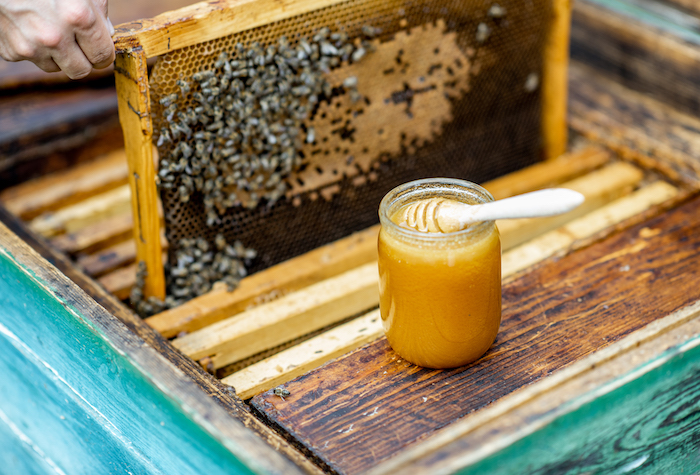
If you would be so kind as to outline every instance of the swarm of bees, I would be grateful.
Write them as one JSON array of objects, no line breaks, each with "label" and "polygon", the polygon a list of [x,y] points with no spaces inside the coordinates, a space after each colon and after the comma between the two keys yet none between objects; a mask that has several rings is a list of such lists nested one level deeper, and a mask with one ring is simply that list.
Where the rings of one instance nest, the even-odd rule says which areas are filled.
[{"label": "swarm of bees", "polygon": [[[209,227],[219,223],[221,214],[233,206],[256,207],[263,198],[271,205],[284,196],[287,186],[283,180],[302,165],[303,158],[300,153],[304,142],[314,143],[315,131],[304,123],[322,100],[329,101],[334,94],[348,93],[353,100],[360,100],[356,78],[347,78],[340,87],[342,91],[334,90],[324,74],[344,63],[360,61],[371,47],[368,40],[379,32],[368,26],[362,28],[364,39],[351,42],[345,32],[333,33],[327,28],[323,28],[309,40],[301,37],[295,47],[284,37],[266,48],[257,43],[247,47],[239,43],[233,52],[221,52],[212,68],[197,72],[190,78],[176,81],[180,90],[160,99],[163,123],[168,125],[161,129],[157,144],[162,158],[157,180],[162,189],[175,189],[180,202],[188,202],[194,192],[202,193]],[[188,97],[193,106],[181,111],[181,105]]]},{"label": "swarm of bees", "polygon": [[195,297],[210,291],[214,283],[221,281],[227,285],[229,291],[236,288],[241,278],[246,277],[246,264],[256,257],[255,250],[244,247],[238,240],[233,244],[228,244],[223,235],[219,233],[216,237],[214,248],[203,238],[181,240],[175,255],[175,265],[171,265],[166,268],[167,297],[162,301],[154,297],[144,298],[143,292],[146,267],[144,262],[138,263],[136,284],[131,291],[130,300],[139,315],[148,316],[179,305]]},{"label": "swarm of bees", "polygon": [[[270,205],[283,197],[288,185],[283,181],[302,164],[301,146],[315,141],[315,130],[304,124],[321,101],[330,101],[334,94],[348,93],[353,101],[360,101],[356,77],[347,78],[337,91],[325,78],[324,74],[344,63],[360,61],[372,48],[370,41],[379,31],[365,25],[362,39],[351,42],[345,33],[333,33],[327,28],[320,29],[311,39],[301,38],[294,47],[284,36],[266,48],[255,42],[248,48],[239,42],[233,52],[221,52],[213,67],[175,81],[179,90],[160,99],[162,126],[157,142],[161,157],[157,182],[161,189],[176,190],[180,202],[188,202],[194,192],[202,195],[209,227],[220,223],[220,215],[233,206],[256,207],[263,198]],[[175,265],[166,265],[167,298],[163,301],[153,297],[145,299],[143,293],[146,266],[139,262],[136,285],[132,289],[130,298],[132,305],[140,315],[147,316],[177,306],[194,297],[208,292],[216,281],[224,281],[231,291],[246,274],[246,265],[257,253],[238,242],[230,246],[222,235],[217,235],[214,248],[203,238],[181,240],[175,254]],[[185,102],[193,105],[184,109]]]}]

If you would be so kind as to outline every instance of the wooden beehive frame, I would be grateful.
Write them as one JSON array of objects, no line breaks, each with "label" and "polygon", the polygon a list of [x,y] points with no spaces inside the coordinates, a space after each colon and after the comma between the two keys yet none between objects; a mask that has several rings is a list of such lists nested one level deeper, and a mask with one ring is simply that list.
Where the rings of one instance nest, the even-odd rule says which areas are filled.
[{"label": "wooden beehive frame", "polygon": [[[137,247],[137,261],[145,262],[147,272],[144,291],[145,296],[165,297],[165,282],[155,179],[156,174],[153,151],[153,128],[151,114],[147,60],[171,51],[253,28],[340,3],[340,0],[313,0],[284,3],[267,0],[224,0],[217,2],[200,3],[146,20],[117,27],[115,41],[117,54],[115,69],[120,119],[124,133],[134,220],[134,235]],[[568,50],[571,7],[570,0],[553,0],[553,17],[545,51],[545,63],[542,81],[542,131],[545,157],[554,158],[565,152],[567,139],[566,112]]]}]

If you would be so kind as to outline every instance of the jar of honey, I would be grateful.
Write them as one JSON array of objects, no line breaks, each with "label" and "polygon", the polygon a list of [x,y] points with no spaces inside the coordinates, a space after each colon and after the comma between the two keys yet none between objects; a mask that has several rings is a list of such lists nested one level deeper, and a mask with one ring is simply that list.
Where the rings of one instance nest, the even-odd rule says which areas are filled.
[{"label": "jar of honey", "polygon": [[406,223],[406,208],[421,200],[447,199],[470,204],[478,204],[494,201],[489,192],[477,184],[457,179],[436,178],[409,182],[394,189],[383,198],[379,210],[381,226],[378,242],[378,255],[380,286],[380,311],[389,344],[401,357],[417,365],[432,368],[450,368],[464,365],[476,360],[486,352],[496,338],[501,319],[501,247],[498,229],[493,221],[477,222],[455,232],[442,232],[434,229],[418,231],[414,223]]}]

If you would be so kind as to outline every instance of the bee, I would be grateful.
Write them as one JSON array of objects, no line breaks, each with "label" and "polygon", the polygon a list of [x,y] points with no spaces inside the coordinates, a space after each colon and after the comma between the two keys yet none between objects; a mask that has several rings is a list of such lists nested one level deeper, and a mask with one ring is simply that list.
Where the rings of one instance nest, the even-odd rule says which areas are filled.
[{"label": "bee", "polygon": [[356,76],[351,76],[346,78],[343,82],[343,86],[347,88],[356,88],[358,83],[358,80]]},{"label": "bee", "polygon": [[483,43],[488,39],[491,34],[492,30],[487,24],[483,23],[479,23],[477,27],[476,40],[479,44]]},{"label": "bee", "polygon": [[368,25],[363,25],[361,29],[362,33],[367,37],[369,38],[373,38],[378,35],[381,31],[379,28],[375,28]]},{"label": "bee", "polygon": [[539,76],[537,73],[533,72],[528,75],[526,79],[524,87],[525,91],[529,93],[533,92],[538,88],[539,84]]},{"label": "bee", "polygon": [[488,16],[493,19],[500,19],[506,16],[506,9],[498,4],[493,4],[489,9],[487,13]]},{"label": "bee", "polygon": [[326,56],[338,56],[339,52],[337,48],[330,43],[326,41],[324,41],[320,43],[320,53]]},{"label": "bee", "polygon": [[178,93],[174,93],[161,98],[159,101],[160,104],[165,107],[170,107],[179,97]]},{"label": "bee", "polygon": [[281,386],[280,386],[273,388],[273,393],[274,395],[280,397],[284,401],[286,396],[287,397],[291,395],[290,391],[285,388]]},{"label": "bee", "polygon": [[189,82],[178,79],[177,81],[176,79],[176,84],[181,90],[182,95],[183,97],[187,95],[190,91],[190,86]]}]

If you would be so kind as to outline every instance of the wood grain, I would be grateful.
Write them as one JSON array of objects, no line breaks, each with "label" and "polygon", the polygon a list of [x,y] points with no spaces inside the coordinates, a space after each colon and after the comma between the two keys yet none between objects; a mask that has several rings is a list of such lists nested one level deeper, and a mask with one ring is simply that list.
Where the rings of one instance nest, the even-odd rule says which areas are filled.
[{"label": "wood grain", "polygon": [[694,0],[660,0],[664,3],[670,4],[681,8],[686,10],[700,19],[700,5]]},{"label": "wood grain", "polygon": [[496,200],[544,188],[555,186],[579,177],[606,164],[611,158],[610,151],[595,145],[590,145],[578,150],[564,154],[552,160],[541,162],[503,176],[482,184],[493,196]]},{"label": "wood grain", "polygon": [[234,387],[238,396],[245,400],[259,393],[286,382],[311,370],[334,358],[342,355],[376,339],[383,335],[383,331],[379,310],[374,310],[349,322],[334,328],[304,342],[247,367],[222,379],[221,382]]},{"label": "wood grain", "polygon": [[133,236],[133,219],[130,209],[128,212],[106,219],[99,223],[94,223],[83,228],[73,233],[68,233],[57,236],[51,239],[51,243],[58,250],[70,254],[81,253],[94,253],[104,248],[126,240]]},{"label": "wood grain", "polygon": [[[657,414],[665,405],[653,401],[673,387],[669,380],[683,380],[685,372],[673,363],[680,359],[698,367],[700,339],[700,300],[669,315],[539,382],[522,389],[474,415],[449,426],[413,449],[389,460],[368,472],[372,475],[400,473],[453,473],[468,466],[469,473],[531,473],[543,466],[562,468],[574,466],[584,470],[611,472],[612,468],[641,462],[639,451],[618,450],[615,443],[634,431],[632,427],[652,429],[637,431],[635,447],[655,452],[650,464],[657,469],[662,463],[677,468],[684,458],[658,448],[663,442],[682,451],[687,442],[683,437],[674,437],[674,423],[655,425],[653,421],[665,420]],[[674,406],[679,409],[687,404],[680,393],[673,396]],[[534,447],[552,447],[545,458],[541,450],[524,450],[524,444]],[[697,398],[697,390],[689,385],[687,397]],[[664,377],[650,381],[648,375],[662,373]],[[601,445],[601,433],[608,433],[607,440]],[[605,452],[604,456],[590,457],[586,454]],[[582,437],[583,428],[589,429],[588,437]],[[636,398],[643,398],[644,404],[634,404]],[[670,470],[653,470],[654,473],[665,473]],[[686,418],[675,418],[679,423]]]},{"label": "wood grain", "polygon": [[570,122],[573,129],[591,140],[606,146],[628,159],[634,160],[646,168],[655,169],[675,180],[695,188],[700,187],[700,141],[696,138],[700,127],[700,119],[683,113],[643,94],[630,90],[577,62],[572,62],[570,69]]},{"label": "wood grain", "polygon": [[125,184],[109,191],[96,195],[74,204],[54,211],[48,211],[33,219],[29,224],[30,228],[46,237],[51,237],[65,233],[73,233],[96,222],[128,212],[131,206],[131,192],[128,185]]},{"label": "wood grain", "polygon": [[[133,240],[127,240],[125,241],[105,248],[93,254],[86,254],[78,256],[76,260],[76,264],[92,277],[98,277],[124,266],[135,263],[136,253],[136,246]],[[168,248],[168,243],[162,235],[161,246],[165,252]]]},{"label": "wood grain", "polygon": [[209,356],[215,370],[222,367],[335,323],[377,306],[379,302],[377,263],[371,262],[283,297],[272,302],[264,304],[174,340],[171,344],[196,361]]},{"label": "wood grain", "polygon": [[[227,292],[222,288],[217,288],[178,307],[148,318],[146,322],[166,337],[170,338],[182,332],[191,332],[239,312],[249,307],[334,276],[360,265],[376,260],[376,242],[379,226],[374,226],[289,260],[245,278],[234,292]],[[581,150],[563,155],[556,159],[531,166],[488,182],[483,185],[498,199],[562,183],[602,166],[610,159],[610,153],[600,147],[590,146]],[[125,288],[117,287],[116,281],[108,283],[109,289],[123,293]],[[127,287],[134,284],[132,278]]]},{"label": "wood grain", "polygon": [[[245,446],[243,458],[253,457],[253,465],[271,463],[266,470],[281,473],[295,473],[298,467],[303,473],[319,475],[320,471],[294,448],[255,418],[231,390],[206,373],[199,365],[179,352],[112,295],[78,269],[63,255],[57,252],[41,237],[27,230],[18,219],[0,207],[0,219],[13,233],[7,233],[1,225],[0,241],[5,249],[9,250],[15,260],[33,272],[36,278],[51,282],[54,288],[59,289],[61,305],[77,312],[100,332],[121,355],[128,355],[129,360],[147,374],[151,384],[170,395],[170,400],[187,407],[188,417],[215,434],[227,449],[235,451]],[[31,246],[43,259],[39,258],[27,245]],[[114,403],[108,398],[111,408]]]},{"label": "wood grain", "polygon": [[117,52],[126,52],[137,46],[142,49],[148,59],[172,50],[211,40],[237,32],[246,30],[339,3],[341,0],[314,0],[303,2],[267,0],[216,0],[198,3],[173,11],[164,13],[153,18],[119,25],[115,27],[114,41]]},{"label": "wood grain", "polygon": [[578,178],[561,184],[562,187],[578,191],[585,197],[585,201],[572,211],[556,216],[544,218],[533,218],[506,220],[502,220],[497,223],[501,236],[501,248],[505,251],[578,218],[632,191],[642,179],[644,175],[642,170],[628,163],[622,162],[617,162]]},{"label": "wood grain", "polygon": [[127,171],[126,158],[123,148],[98,158],[93,161],[78,165],[69,169],[44,176],[5,190],[0,193],[0,202],[11,212],[25,220],[29,220],[46,211],[54,211],[58,209],[127,183]]},{"label": "wood grain", "polygon": [[[669,20],[663,29],[649,21],[649,17],[657,19],[658,15],[645,10],[642,1],[637,10],[648,14],[646,19],[631,12],[623,13],[599,1],[581,0],[575,2],[571,35],[571,55],[573,60],[583,62],[624,86],[646,94],[683,112],[700,116],[700,84],[697,79],[700,65],[700,49],[697,42],[684,39],[683,27]],[[646,2],[652,5],[656,2]]]},{"label": "wood grain", "polygon": [[675,197],[678,193],[678,189],[662,181],[657,181],[594,211],[559,228],[539,236],[524,244],[504,253],[502,257],[502,274],[504,278],[525,269],[546,258],[571,248],[577,240],[584,240],[604,229],[608,228]]},{"label": "wood grain", "polygon": [[249,307],[273,300],[291,292],[331,277],[376,259],[376,242],[379,226],[375,226],[304,254],[242,279],[237,290],[229,292],[223,287],[218,287],[206,294],[191,300],[175,308],[146,319],[148,324],[168,338],[175,336],[182,332],[191,332],[212,324],[242,311]]},{"label": "wood grain", "polygon": [[129,170],[129,183],[131,190],[132,213],[134,221],[134,238],[137,249],[137,261],[145,263],[147,274],[145,278],[144,297],[154,296],[161,299],[165,299],[165,280],[162,256],[160,222],[158,214],[158,206],[152,138],[152,129],[146,55],[138,49],[127,53],[118,54],[115,63],[115,74],[120,122],[124,131],[125,146]]},{"label": "wood grain", "polygon": [[700,291],[695,284],[700,275],[700,225],[696,218],[700,208],[700,198],[557,261],[553,261],[508,283],[503,289],[504,306],[501,330],[496,342],[486,356],[472,366],[446,371],[429,370],[412,366],[393,353],[384,338],[285,385],[291,394],[284,401],[268,392],[252,399],[254,407],[339,473],[358,473],[400,452],[435,431],[521,388],[560,370],[700,298]]},{"label": "wood grain", "polygon": [[573,0],[553,0],[552,5],[552,11],[553,17],[547,37],[544,53],[544,62],[542,82],[542,132],[544,153],[546,158],[551,160],[566,152],[568,139],[567,110],[568,79],[567,75],[569,60],[569,43]]}]

